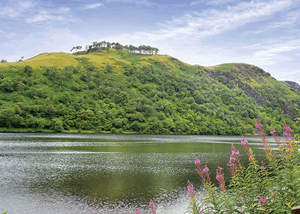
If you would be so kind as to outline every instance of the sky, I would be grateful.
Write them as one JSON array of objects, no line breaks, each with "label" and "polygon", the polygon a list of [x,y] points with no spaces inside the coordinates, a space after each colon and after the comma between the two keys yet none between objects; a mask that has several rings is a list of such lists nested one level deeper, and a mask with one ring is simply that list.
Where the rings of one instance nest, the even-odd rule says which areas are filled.
[{"label": "sky", "polygon": [[5,59],[9,62],[15,62],[23,56],[25,60],[44,52],[70,52],[72,47],[90,45],[95,41],[119,42],[124,45],[131,44],[135,46],[146,45],[159,48],[159,54],[169,55],[192,65],[211,66],[224,63],[246,63],[255,65],[265,70],[278,80],[287,80],[294,81],[300,84],[300,0],[147,0],[8,0],[0,0],[0,59]]}]

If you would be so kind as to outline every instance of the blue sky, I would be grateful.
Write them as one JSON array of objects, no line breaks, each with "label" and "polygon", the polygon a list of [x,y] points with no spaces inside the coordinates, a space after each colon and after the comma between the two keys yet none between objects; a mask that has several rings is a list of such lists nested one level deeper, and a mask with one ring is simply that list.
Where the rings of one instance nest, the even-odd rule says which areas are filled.
[{"label": "blue sky", "polygon": [[85,46],[95,41],[118,42],[122,44],[143,45],[149,45],[160,49],[160,54],[166,54],[193,65],[197,64],[207,66],[233,62],[240,62],[253,64],[262,68],[278,80],[291,80],[300,83],[300,0],[294,0],[159,0],[42,0],[0,0],[0,59],[6,59],[10,62],[15,62],[23,56],[27,59],[44,52],[69,52],[73,46]]}]

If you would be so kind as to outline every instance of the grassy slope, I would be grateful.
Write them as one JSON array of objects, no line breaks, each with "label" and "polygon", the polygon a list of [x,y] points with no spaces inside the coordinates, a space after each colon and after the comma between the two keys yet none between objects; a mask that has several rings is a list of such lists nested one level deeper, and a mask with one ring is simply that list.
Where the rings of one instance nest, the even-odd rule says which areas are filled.
[{"label": "grassy slope", "polygon": [[[123,67],[127,65],[143,66],[151,65],[154,63],[161,65],[171,72],[176,72],[176,70],[180,69],[181,65],[188,66],[192,69],[195,67],[166,55],[133,55],[126,51],[122,51],[121,54],[114,49],[111,49],[109,53],[106,52],[90,53],[86,55],[74,55],[63,52],[43,53],[28,59],[22,62],[10,62],[0,63],[0,67],[19,66],[24,66],[29,65],[34,68],[37,68],[41,66],[63,68],[66,66],[72,66],[76,67],[79,63],[75,58],[87,58],[94,66],[104,69],[107,64],[113,65],[114,71],[120,72],[124,71]],[[272,86],[278,85],[284,89],[286,94],[287,94],[291,97],[297,97],[298,95],[287,86],[268,75],[263,74],[259,72],[253,72],[260,68],[253,65],[242,63],[226,63],[214,66],[204,67],[207,71],[222,71],[221,74],[223,75],[234,72],[238,74],[239,79],[252,87],[264,84]]]},{"label": "grassy slope", "polygon": [[[70,65],[75,67],[79,65],[79,61],[75,58],[85,58],[95,66],[101,69],[105,69],[106,65],[109,64],[113,66],[114,73],[110,77],[115,87],[118,87],[117,82],[125,82],[125,75],[123,75],[125,71],[133,67],[154,66],[162,67],[168,73],[177,78],[183,76],[188,75],[192,76],[197,74],[199,72],[199,68],[180,61],[172,57],[164,55],[143,55],[131,54],[125,51],[120,53],[113,49],[111,49],[109,53],[106,52],[90,53],[86,55],[74,55],[61,52],[57,53],[43,53],[22,62],[14,62],[0,63],[0,67],[19,66],[29,65],[34,68],[37,68],[41,66],[54,66],[59,68],[63,68]],[[299,93],[293,92],[285,85],[274,79],[261,69],[255,66],[241,63],[225,63],[227,64],[215,65],[217,66],[204,67],[204,75],[206,74],[212,78],[217,79],[219,82],[212,83],[218,87],[214,90],[223,89],[229,90],[224,85],[230,88],[232,86],[228,86],[228,82],[234,85],[232,89],[239,88],[246,92],[248,91],[239,85],[244,84],[257,94],[262,94],[260,88],[267,86],[270,86],[270,88],[279,87],[285,95],[293,100],[294,99],[299,100]],[[132,86],[131,91],[126,91],[133,96],[141,97],[143,96],[138,95],[139,89]],[[85,92],[82,91],[71,94],[73,96],[79,95],[84,96]],[[155,84],[150,82],[146,83],[149,87],[158,88]],[[265,98],[265,95],[256,100],[259,102]],[[45,86],[47,90],[51,90],[50,86]],[[254,103],[256,102],[255,98],[250,96]],[[42,75],[35,75],[42,80]],[[25,100],[29,103],[35,103],[30,100]],[[6,104],[2,102],[2,109]],[[68,88],[74,83],[70,82]],[[225,77],[225,80],[221,78],[219,77]]]}]

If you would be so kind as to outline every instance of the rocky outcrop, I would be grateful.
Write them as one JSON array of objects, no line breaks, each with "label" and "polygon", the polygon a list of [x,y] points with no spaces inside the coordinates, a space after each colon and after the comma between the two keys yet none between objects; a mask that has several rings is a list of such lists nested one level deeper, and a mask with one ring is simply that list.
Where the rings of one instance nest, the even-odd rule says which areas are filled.
[{"label": "rocky outcrop", "polygon": [[279,81],[281,82],[289,87],[294,91],[300,91],[300,85],[298,83],[291,81]]}]

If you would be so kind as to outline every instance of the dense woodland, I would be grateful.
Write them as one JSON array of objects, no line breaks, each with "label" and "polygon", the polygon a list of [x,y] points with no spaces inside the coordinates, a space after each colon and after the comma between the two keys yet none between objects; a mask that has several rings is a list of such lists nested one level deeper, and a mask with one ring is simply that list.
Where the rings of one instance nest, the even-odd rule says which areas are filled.
[{"label": "dense woodland", "polygon": [[300,105],[300,94],[291,90],[283,84],[277,81],[261,69],[251,65],[241,64],[228,64],[207,68],[197,65],[189,65],[169,56],[147,55],[134,54],[136,50],[129,52],[125,51],[102,54],[98,57],[112,57],[120,59],[117,63],[100,66],[95,66],[88,57],[96,53],[89,53],[85,55],[69,55],[77,59],[77,65],[72,65],[61,67],[29,66],[8,65],[0,67],[0,124],[1,130],[9,130],[58,131],[87,131],[110,133],[180,134],[199,134],[238,135],[248,133],[254,133],[255,118],[259,119],[267,132],[272,128],[281,133],[284,121],[294,129],[295,133],[299,132],[298,120]]}]

